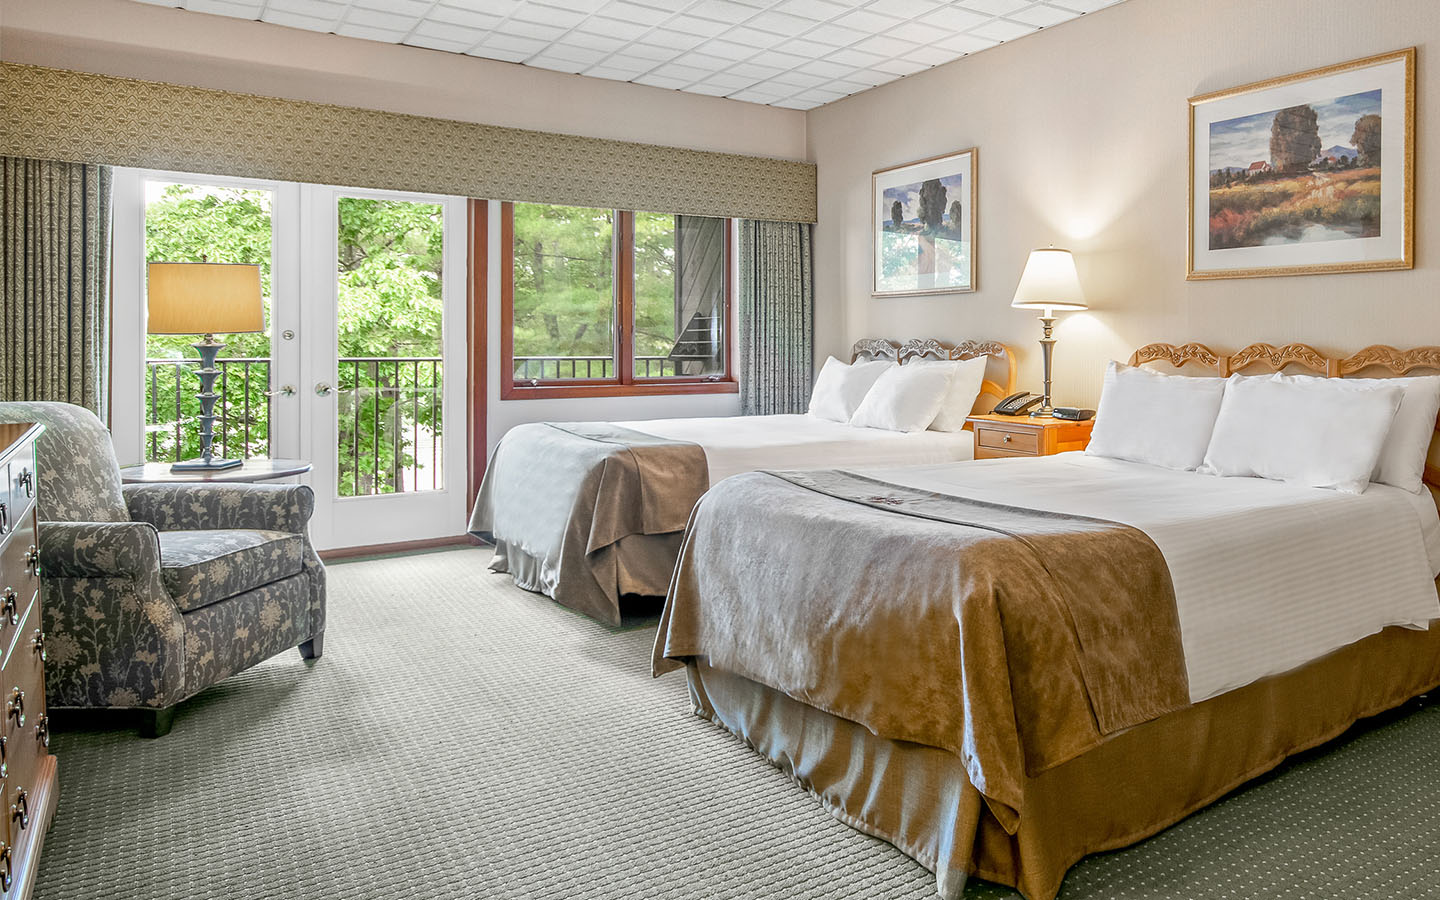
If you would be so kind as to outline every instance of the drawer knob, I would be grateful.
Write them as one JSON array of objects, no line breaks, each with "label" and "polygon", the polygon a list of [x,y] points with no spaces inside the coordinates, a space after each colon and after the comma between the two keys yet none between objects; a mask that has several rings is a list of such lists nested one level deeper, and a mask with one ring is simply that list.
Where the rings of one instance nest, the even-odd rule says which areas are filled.
[{"label": "drawer knob", "polygon": [[34,496],[34,483],[32,471],[26,468],[19,476],[17,483],[24,489],[26,498],[30,498]]},{"label": "drawer knob", "polygon": [[17,625],[19,620],[18,611],[18,597],[13,588],[7,586],[0,600],[0,619],[6,619],[12,625]]},{"label": "drawer knob", "polygon": [[31,575],[39,576],[39,560],[38,547],[32,543],[29,547],[24,556],[24,565],[26,569]]},{"label": "drawer knob", "polygon": [[40,629],[36,629],[33,634],[32,641],[33,650],[40,658],[42,662],[47,660],[45,645],[45,635]]},{"label": "drawer knob", "polygon": [[11,807],[11,819],[19,824],[20,829],[27,828],[29,823],[28,795],[25,789],[17,787],[15,803]]},{"label": "drawer knob", "polygon": [[11,846],[0,841],[0,864],[4,867],[0,869],[0,891],[8,892],[13,884],[13,859]]},{"label": "drawer knob", "polygon": [[1009,443],[1013,440],[1011,434],[1007,433],[1003,435],[1002,442],[1005,443]]},{"label": "drawer knob", "polygon": [[48,714],[41,714],[36,721],[35,730],[37,740],[43,747],[48,748],[49,746],[50,735],[48,723]]},{"label": "drawer knob", "polygon": [[15,720],[17,726],[23,727],[25,723],[24,700],[24,692],[18,686],[13,688],[11,696],[7,703],[7,718],[11,718]]}]

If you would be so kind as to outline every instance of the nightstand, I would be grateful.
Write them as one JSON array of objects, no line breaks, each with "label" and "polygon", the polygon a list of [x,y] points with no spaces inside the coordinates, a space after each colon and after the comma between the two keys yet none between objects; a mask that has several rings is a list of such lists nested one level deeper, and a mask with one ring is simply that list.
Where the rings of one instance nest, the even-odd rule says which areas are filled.
[{"label": "nightstand", "polygon": [[1008,457],[1039,457],[1067,451],[1084,449],[1088,444],[1094,419],[1077,422],[1046,417],[1010,416],[987,414],[970,416],[967,420],[973,429],[975,444],[974,459],[984,459]]}]

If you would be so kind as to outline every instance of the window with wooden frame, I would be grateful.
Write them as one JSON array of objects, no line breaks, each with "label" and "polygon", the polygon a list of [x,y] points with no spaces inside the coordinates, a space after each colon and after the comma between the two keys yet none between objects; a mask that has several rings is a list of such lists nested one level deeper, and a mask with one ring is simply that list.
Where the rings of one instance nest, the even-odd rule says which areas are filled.
[{"label": "window with wooden frame", "polygon": [[731,228],[729,219],[541,204],[505,202],[501,208],[501,399],[737,392],[732,373],[731,302]]}]

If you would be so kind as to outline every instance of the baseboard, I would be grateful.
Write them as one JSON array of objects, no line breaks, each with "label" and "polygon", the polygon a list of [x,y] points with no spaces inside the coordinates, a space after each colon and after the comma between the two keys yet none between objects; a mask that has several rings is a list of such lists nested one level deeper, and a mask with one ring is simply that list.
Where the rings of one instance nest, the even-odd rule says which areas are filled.
[{"label": "baseboard", "polygon": [[398,554],[456,546],[480,546],[483,542],[468,534],[391,543],[339,548],[317,551],[321,560],[327,562],[370,556]]}]

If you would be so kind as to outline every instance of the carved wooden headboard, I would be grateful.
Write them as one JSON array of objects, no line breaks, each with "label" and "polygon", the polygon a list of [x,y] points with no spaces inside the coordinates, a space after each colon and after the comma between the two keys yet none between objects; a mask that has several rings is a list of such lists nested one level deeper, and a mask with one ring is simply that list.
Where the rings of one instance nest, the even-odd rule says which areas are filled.
[{"label": "carved wooden headboard", "polygon": [[[1274,371],[1282,371],[1292,367],[1328,377],[1341,377],[1357,375],[1368,369],[1383,370],[1396,377],[1407,375],[1418,368],[1440,372],[1440,346],[1424,346],[1403,350],[1387,345],[1372,345],[1348,356],[1331,358],[1308,344],[1294,343],[1277,346],[1266,343],[1254,343],[1231,355],[1222,355],[1202,344],[1192,342],[1185,344],[1152,343],[1138,349],[1130,358],[1130,366],[1154,362],[1165,362],[1177,368],[1195,365],[1211,370],[1223,377],[1258,366]],[[1435,461],[1440,458],[1440,421],[1437,421],[1437,437],[1433,438],[1423,480],[1433,488],[1440,489],[1440,468]]]},{"label": "carved wooden headboard", "polygon": [[912,339],[902,342],[867,337],[856,342],[852,348],[851,362],[861,359],[892,359],[902,364],[910,359],[965,360],[983,356],[988,357],[986,374],[972,412],[978,414],[990,412],[997,402],[1015,392],[1017,363],[1013,351],[1005,344],[993,341],[966,341],[953,345],[937,339]]}]

